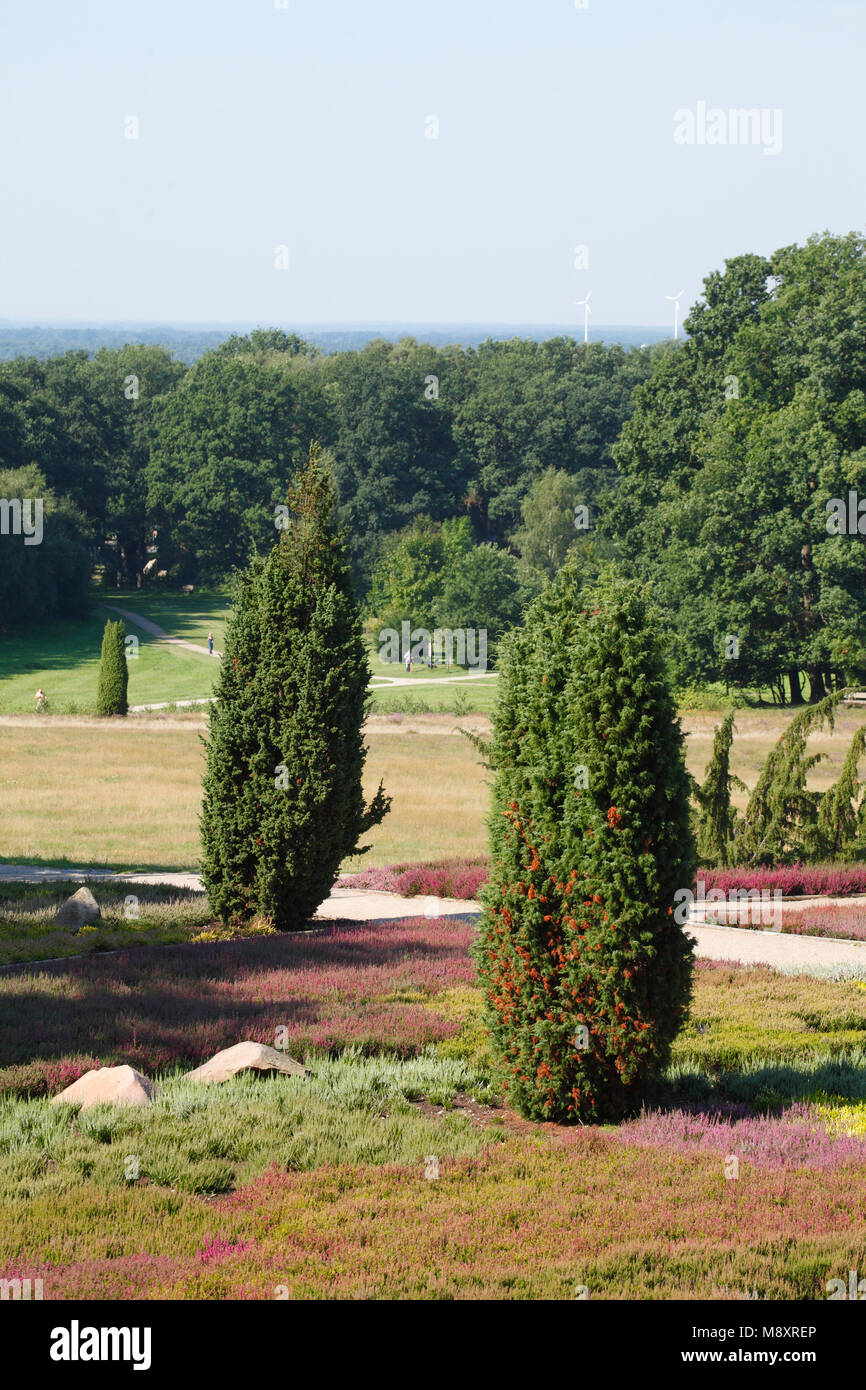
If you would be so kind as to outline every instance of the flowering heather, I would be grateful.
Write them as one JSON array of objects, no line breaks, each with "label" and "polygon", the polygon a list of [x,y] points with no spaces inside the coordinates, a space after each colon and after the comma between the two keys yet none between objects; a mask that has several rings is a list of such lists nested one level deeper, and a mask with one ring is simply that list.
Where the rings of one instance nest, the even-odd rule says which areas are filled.
[{"label": "flowering heather", "polygon": [[669,1153],[712,1152],[721,1158],[734,1155],[756,1167],[788,1170],[801,1167],[816,1168],[828,1172],[848,1164],[866,1164],[866,1138],[828,1134],[820,1118],[805,1105],[794,1105],[782,1118],[773,1116],[751,1117],[691,1110],[649,1111],[622,1126],[617,1137],[624,1144],[662,1148]]},{"label": "flowering heather", "polygon": [[480,889],[487,880],[489,871],[486,862],[470,859],[449,859],[430,863],[412,864],[398,864],[384,867],[367,869],[356,875],[338,879],[338,886],[397,893],[402,896],[430,896],[469,900],[476,900]]},{"label": "flowering heather", "polygon": [[285,1044],[290,1054],[333,1053],[354,1044],[364,1051],[410,1055],[459,1033],[460,1018],[437,1014],[434,999],[439,993],[475,983],[475,971],[468,954],[475,927],[463,921],[418,918],[392,923],[335,924],[308,933],[159,949],[141,948],[113,955],[43,964],[0,978],[0,1036],[3,1042],[0,1088],[19,1095],[53,1092],[94,1065],[127,1063],[150,1075],[179,1064],[194,1065],[244,1037],[273,1045],[276,1026],[286,1026]]},{"label": "flowering heather", "polygon": [[220,1263],[228,1256],[241,1253],[252,1248],[252,1243],[247,1241],[230,1242],[218,1235],[209,1238],[203,1247],[196,1252],[196,1256],[202,1264]]},{"label": "flowering heather", "polygon": [[781,930],[785,933],[866,941],[866,905],[854,905],[848,906],[829,904],[821,907],[810,907],[783,913]]},{"label": "flowering heather", "polygon": [[799,895],[844,896],[866,894],[866,865],[797,865],[772,868],[761,866],[753,868],[744,866],[721,869],[701,869],[697,877],[703,881],[706,890],[719,889],[726,894],[734,889],[780,890],[787,896]]},{"label": "flowering heather", "polygon": [[[866,1243],[862,1164],[839,1164],[831,1174],[817,1165],[785,1169],[755,1163],[740,1181],[725,1181],[721,1153],[623,1142],[609,1131],[580,1128],[513,1136],[477,1157],[443,1160],[437,1181],[425,1181],[423,1165],[370,1167],[330,1166],[306,1172],[269,1171],[230,1196],[208,1201],[191,1194],[148,1188],[47,1193],[29,1202],[25,1219],[9,1204],[0,1205],[0,1278],[9,1266],[44,1279],[45,1299],[98,1298],[272,1299],[281,1285],[291,1298],[574,1298],[575,1284],[586,1284],[592,1298],[736,1298],[755,1288],[762,1299],[824,1298],[827,1278],[861,1265]],[[205,1263],[198,1254],[212,1241],[216,1222],[224,1253]]]},{"label": "flowering heather", "polygon": [[[701,869],[698,874],[706,890],[719,889],[726,893],[734,889],[781,890],[785,895],[852,896],[866,893],[866,865],[799,865],[774,868],[762,867],[753,868]],[[360,888],[411,896],[418,895],[476,899],[489,874],[489,866],[485,861],[452,859],[423,864],[398,864],[370,869],[338,879],[338,886]]]}]

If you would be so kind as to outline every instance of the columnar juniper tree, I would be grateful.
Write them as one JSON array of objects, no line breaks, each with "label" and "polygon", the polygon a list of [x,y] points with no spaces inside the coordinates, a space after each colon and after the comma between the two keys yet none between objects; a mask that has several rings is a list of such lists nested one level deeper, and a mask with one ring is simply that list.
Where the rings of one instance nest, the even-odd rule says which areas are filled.
[{"label": "columnar juniper tree", "polygon": [[592,1122],[615,1120],[635,1104],[669,1058],[670,1045],[687,1012],[691,983],[691,944],[673,918],[674,892],[692,882],[694,860],[683,744],[654,617],[636,586],[610,584],[585,601],[573,566],[569,563],[529,609],[523,625],[506,642],[501,664],[501,689],[491,749],[495,778],[491,828],[492,866],[476,953],[493,1041],[509,1100],[531,1119]]},{"label": "columnar juniper tree", "polygon": [[213,911],[224,920],[264,915],[283,931],[301,928],[328,894],[343,857],[358,851],[358,839],[382,820],[391,803],[381,787],[366,806],[360,781],[366,756],[362,733],[370,671],[351,584],[344,537],[335,524],[335,500],[329,469],[318,446],[311,447],[308,463],[289,490],[289,523],[266,560],[258,559],[239,577],[210,718],[202,814],[202,875]]},{"label": "columnar juniper tree", "polygon": [[116,622],[109,619],[106,623],[103,636],[98,682],[96,706],[97,715],[104,716],[126,715],[128,710],[127,694],[128,684],[128,672],[125,650],[125,626],[122,619]]}]

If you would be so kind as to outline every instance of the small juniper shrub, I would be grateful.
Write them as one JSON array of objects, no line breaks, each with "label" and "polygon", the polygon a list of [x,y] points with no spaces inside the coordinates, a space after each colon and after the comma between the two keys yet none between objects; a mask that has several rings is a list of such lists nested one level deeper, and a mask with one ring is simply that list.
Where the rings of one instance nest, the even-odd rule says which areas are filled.
[{"label": "small juniper shrub", "polygon": [[116,622],[110,619],[106,622],[103,637],[97,689],[96,712],[100,717],[125,716],[128,711],[127,693],[128,685],[128,670],[125,651],[125,626],[122,619]]}]

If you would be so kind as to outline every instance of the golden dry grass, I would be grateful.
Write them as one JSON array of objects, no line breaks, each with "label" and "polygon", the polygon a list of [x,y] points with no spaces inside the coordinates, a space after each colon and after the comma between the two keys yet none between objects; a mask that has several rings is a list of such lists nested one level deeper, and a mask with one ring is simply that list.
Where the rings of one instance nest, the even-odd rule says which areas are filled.
[{"label": "golden dry grass", "polygon": [[[7,861],[79,864],[127,869],[141,867],[190,868],[198,862],[197,822],[204,751],[199,737],[206,727],[201,717],[167,717],[108,721],[80,717],[65,719],[7,718],[0,722],[0,856]],[[370,795],[381,777],[393,799],[392,812],[370,838],[371,852],[345,867],[484,852],[487,791],[475,752],[467,740],[455,734],[455,717],[430,716],[429,720],[371,721],[366,783]],[[477,727],[481,720],[463,719],[464,726]]]},{"label": "golden dry grass", "polygon": [[[197,822],[203,752],[199,737],[205,726],[200,714],[110,721],[82,718],[40,720],[32,717],[0,718],[0,854],[4,860],[134,867],[189,868],[198,861]],[[488,777],[470,743],[456,734],[456,725],[485,730],[486,719],[429,715],[403,718],[373,717],[368,727],[367,791],[371,794],[381,777],[393,799],[392,812],[370,838],[371,852],[360,861],[347,861],[346,868],[485,852]],[[739,713],[733,753],[733,770],[751,787],[765,758],[791,717],[790,712],[748,710]],[[828,754],[828,761],[817,768],[809,784],[822,789],[835,777],[862,710],[845,711],[838,717],[836,733],[819,735],[809,745]],[[690,713],[683,717],[689,768],[702,779],[720,714]]]},{"label": "golden dry grass", "polygon": [[[792,719],[793,711],[761,710],[740,710],[736,716],[734,741],[732,751],[732,769],[750,788],[754,787],[767,756]],[[846,708],[837,713],[835,732],[823,731],[809,739],[809,752],[825,754],[826,760],[815,767],[808,780],[810,789],[824,791],[836,778],[855,730],[866,717],[862,709]],[[689,770],[701,781],[711,754],[714,734],[724,716],[718,713],[690,712],[682,717],[682,727],[687,736],[687,759]],[[734,795],[735,804],[742,809],[748,799],[744,793]]]}]

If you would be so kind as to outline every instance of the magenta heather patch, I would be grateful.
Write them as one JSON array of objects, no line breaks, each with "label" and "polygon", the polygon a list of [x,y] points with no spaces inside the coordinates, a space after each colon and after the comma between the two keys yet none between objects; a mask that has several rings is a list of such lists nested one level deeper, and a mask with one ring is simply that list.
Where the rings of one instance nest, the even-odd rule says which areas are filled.
[{"label": "magenta heather patch", "polygon": [[366,870],[357,875],[344,877],[338,880],[337,886],[396,893],[402,896],[430,896],[452,898],[462,900],[475,900],[489,873],[486,861],[455,858],[418,864],[398,864]]},{"label": "magenta heather patch", "polygon": [[0,1094],[12,1097],[31,1098],[56,1095],[89,1071],[97,1068],[102,1064],[93,1056],[74,1056],[59,1060],[35,1061],[21,1065],[7,1067],[0,1074]]},{"label": "magenta heather patch", "polygon": [[195,1256],[203,1264],[221,1263],[228,1256],[239,1254],[252,1249],[253,1243],[248,1241],[230,1242],[219,1235],[208,1237],[203,1247],[195,1252]]},{"label": "magenta heather patch", "polygon": [[829,1135],[806,1105],[795,1105],[782,1117],[736,1117],[737,1107],[731,1107],[728,1113],[686,1110],[649,1111],[622,1126],[617,1133],[618,1141],[630,1146],[660,1148],[674,1153],[717,1152],[723,1160],[733,1155],[760,1168],[787,1169],[804,1167],[831,1170],[847,1164],[866,1162],[866,1140],[857,1137]]},{"label": "magenta heather patch", "polygon": [[783,913],[783,933],[824,937],[833,937],[853,940],[866,941],[866,908],[860,905],[839,905],[829,904],[825,906],[804,908]]},{"label": "magenta heather patch", "polygon": [[866,894],[866,865],[841,865],[837,864],[815,865],[797,864],[772,868],[766,866],[700,870],[698,876],[706,890],[719,889],[726,894],[735,889],[780,890],[785,896],[812,895],[837,897]]},{"label": "magenta heather patch", "polygon": [[[354,1044],[369,1052],[390,1051],[403,1057],[460,1032],[460,1020],[436,1013],[435,996],[444,990],[474,983],[475,973],[469,952],[476,928],[465,920],[417,918],[387,923],[335,923],[314,932],[163,949],[140,948],[115,955],[39,964],[7,975],[0,999],[0,1030],[7,1041],[5,1056],[10,1065],[0,1072],[0,1090],[22,1095],[55,1093],[87,1069],[125,1062],[150,1075],[177,1065],[194,1065],[244,1037],[272,1044],[277,1026],[285,1026],[288,1049],[298,1056],[308,1048],[332,1053]],[[83,1038],[92,1054],[83,1059],[77,1051]]]}]

